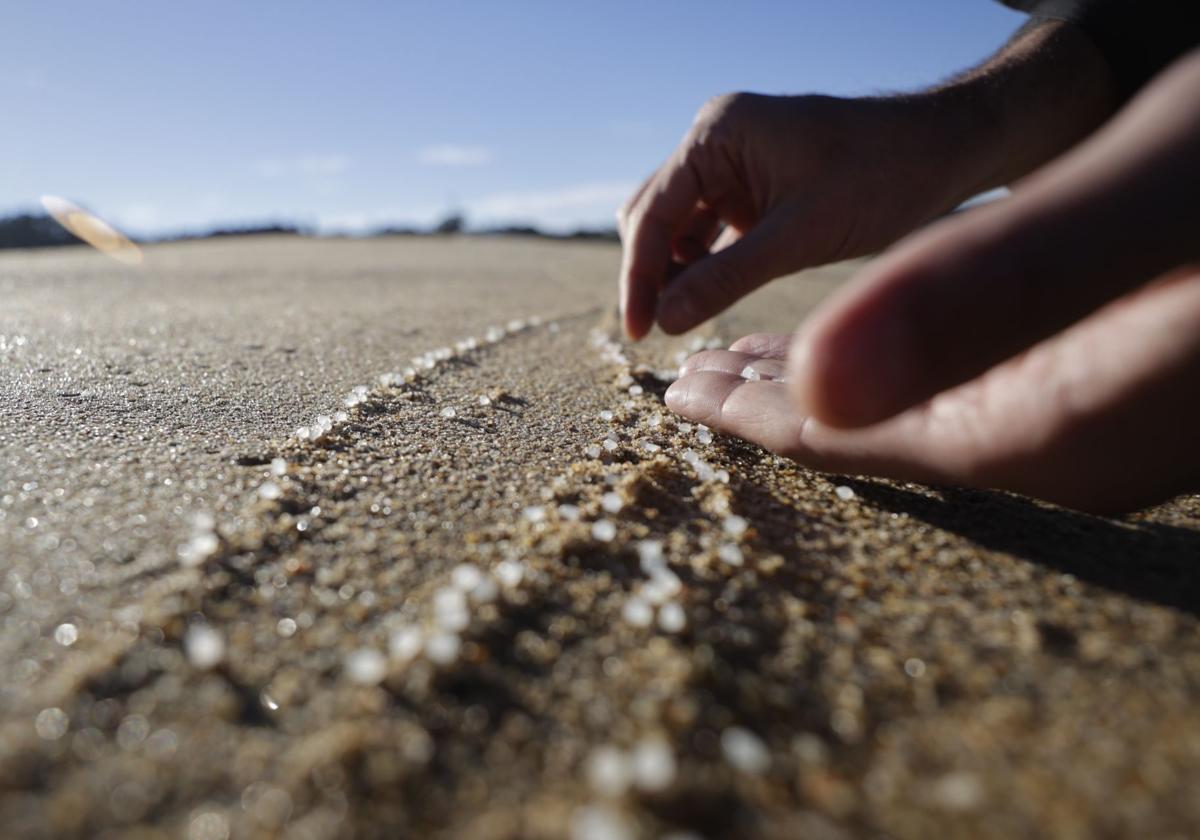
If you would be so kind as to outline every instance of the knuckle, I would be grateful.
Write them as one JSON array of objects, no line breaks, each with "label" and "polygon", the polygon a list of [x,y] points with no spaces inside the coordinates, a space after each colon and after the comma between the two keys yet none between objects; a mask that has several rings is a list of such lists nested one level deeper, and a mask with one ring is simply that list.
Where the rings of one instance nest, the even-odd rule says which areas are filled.
[{"label": "knuckle", "polygon": [[745,111],[749,103],[756,98],[753,94],[742,92],[730,92],[713,97],[706,101],[697,114],[696,125],[713,125],[729,119]]},{"label": "knuckle", "polygon": [[759,121],[763,103],[773,98],[745,92],[732,92],[711,98],[699,109],[685,140],[688,158],[699,164],[709,159],[708,152],[726,145],[732,145],[749,131],[753,131],[755,124]]}]

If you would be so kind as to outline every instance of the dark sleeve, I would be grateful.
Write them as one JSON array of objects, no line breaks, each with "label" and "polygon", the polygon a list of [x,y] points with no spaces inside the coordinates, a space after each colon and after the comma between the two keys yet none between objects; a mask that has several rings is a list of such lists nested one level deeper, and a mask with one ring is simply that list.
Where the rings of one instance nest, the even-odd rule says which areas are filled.
[{"label": "dark sleeve", "polygon": [[1079,26],[1092,40],[1108,62],[1125,95],[1130,96],[1162,69],[1186,52],[1200,44],[1200,3],[1196,0],[1000,0],[1006,5],[1030,14],[1033,20],[1063,20]]}]

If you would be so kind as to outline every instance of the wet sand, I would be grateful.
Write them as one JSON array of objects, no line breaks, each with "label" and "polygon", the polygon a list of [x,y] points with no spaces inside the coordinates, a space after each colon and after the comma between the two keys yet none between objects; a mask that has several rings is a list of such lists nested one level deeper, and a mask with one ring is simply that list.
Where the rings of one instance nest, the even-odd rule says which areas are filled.
[{"label": "wet sand", "polygon": [[136,272],[81,251],[0,256],[0,622],[0,823],[11,836],[601,838],[934,836],[1188,836],[1200,818],[1200,627],[1200,497],[1186,497],[1123,521],[1088,517],[1007,495],[816,474],[672,417],[660,402],[678,353],[758,329],[785,330],[850,270],[842,265],[779,282],[696,335],[624,346],[611,307],[617,252],[612,246],[509,240],[405,239],[327,242],[280,238],[158,246]]}]

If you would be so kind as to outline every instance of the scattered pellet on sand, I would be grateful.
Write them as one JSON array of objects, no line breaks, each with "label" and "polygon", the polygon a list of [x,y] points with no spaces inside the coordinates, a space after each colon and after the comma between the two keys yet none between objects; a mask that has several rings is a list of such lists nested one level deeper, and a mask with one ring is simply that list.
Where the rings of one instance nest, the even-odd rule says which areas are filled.
[{"label": "scattered pellet on sand", "polygon": [[591,528],[591,534],[594,539],[601,542],[610,542],[615,538],[617,531],[615,524],[608,520],[603,519],[594,522]]},{"label": "scattered pellet on sand", "polygon": [[504,560],[496,566],[496,576],[501,585],[508,588],[512,588],[518,586],[525,576],[525,565],[519,561],[511,560]]},{"label": "scattered pellet on sand", "polygon": [[434,615],[435,622],[440,629],[452,632],[458,632],[463,630],[470,624],[470,611],[466,595],[461,590],[451,587],[443,587],[435,592],[433,597]]},{"label": "scattered pellet on sand", "polygon": [[198,566],[215,553],[219,547],[219,539],[215,532],[209,531],[204,531],[193,534],[186,544],[180,547],[178,554],[182,564],[186,566]]},{"label": "scattered pellet on sand", "polygon": [[186,656],[193,667],[202,670],[212,669],[222,662],[225,656],[226,647],[224,638],[219,632],[205,624],[196,624],[189,628],[184,638],[184,648]]},{"label": "scattered pellet on sand", "polygon": [[730,566],[742,566],[744,561],[743,553],[740,547],[733,543],[723,543],[718,549],[717,553],[720,560]]},{"label": "scattered pellet on sand", "polygon": [[64,647],[69,647],[75,644],[78,639],[78,630],[75,624],[68,622],[59,625],[55,628],[54,635],[55,642]]},{"label": "scattered pellet on sand", "polygon": [[641,628],[650,626],[654,619],[654,610],[650,603],[643,599],[635,596],[626,600],[622,607],[622,618],[632,626]]},{"label": "scattered pellet on sand", "polygon": [[731,536],[739,536],[743,534],[747,531],[749,522],[743,517],[738,515],[728,515],[722,521],[722,526],[724,531]]},{"label": "scattered pellet on sand", "polygon": [[479,568],[473,564],[467,563],[462,563],[454,567],[451,573],[451,581],[454,587],[464,592],[469,592],[477,586],[484,578],[483,574]]},{"label": "scattered pellet on sand", "polygon": [[352,681],[361,685],[377,685],[383,680],[387,672],[387,663],[383,654],[372,648],[360,648],[347,654],[344,665],[346,675]]},{"label": "scattered pellet on sand", "polygon": [[44,740],[58,740],[66,734],[70,725],[70,717],[59,707],[50,707],[41,710],[36,717],[34,723],[34,729],[37,735]]},{"label": "scattered pellet on sand", "polygon": [[669,633],[678,633],[686,628],[686,616],[682,606],[678,603],[672,601],[664,604],[659,608],[658,622],[661,629]]},{"label": "scattered pellet on sand", "polygon": [[637,836],[632,820],[622,812],[610,806],[602,805],[588,805],[576,809],[572,814],[570,828],[570,840],[634,840]]},{"label": "scattered pellet on sand", "polygon": [[671,786],[676,776],[676,763],[675,756],[669,744],[661,738],[654,737],[641,740],[631,750],[629,762],[631,766],[634,786],[643,791],[652,793],[664,791]]},{"label": "scattered pellet on sand", "polygon": [[445,666],[451,665],[457,660],[461,647],[460,637],[455,633],[444,632],[435,634],[429,637],[425,644],[425,656],[436,665]]},{"label": "scattered pellet on sand", "polygon": [[957,771],[948,773],[936,781],[932,786],[932,799],[936,805],[945,810],[963,812],[977,808],[984,796],[984,790],[977,776],[969,772]]},{"label": "scattered pellet on sand", "polygon": [[643,540],[636,544],[642,571],[648,574],[665,566],[665,558],[663,544],[660,540]]},{"label": "scattered pellet on sand", "polygon": [[628,756],[618,747],[611,745],[604,745],[594,749],[588,756],[586,764],[586,775],[589,786],[597,795],[605,797],[616,797],[622,795],[630,786],[633,781],[633,770]]},{"label": "scattered pellet on sand", "polygon": [[491,577],[483,577],[468,593],[469,598],[472,603],[481,605],[492,603],[498,596],[498,586],[495,580]]},{"label": "scattered pellet on sand", "polygon": [[720,745],[724,758],[734,769],[751,774],[762,774],[770,767],[770,754],[766,745],[759,736],[747,729],[739,726],[731,726],[722,731],[720,738]]},{"label": "scattered pellet on sand", "polygon": [[389,655],[394,659],[400,662],[407,662],[417,657],[422,651],[424,643],[424,638],[420,628],[413,626],[406,626],[394,630],[389,637]]},{"label": "scattered pellet on sand", "polygon": [[613,514],[619,513],[624,506],[624,501],[618,493],[610,491],[604,494],[601,499],[601,507],[605,512]]}]

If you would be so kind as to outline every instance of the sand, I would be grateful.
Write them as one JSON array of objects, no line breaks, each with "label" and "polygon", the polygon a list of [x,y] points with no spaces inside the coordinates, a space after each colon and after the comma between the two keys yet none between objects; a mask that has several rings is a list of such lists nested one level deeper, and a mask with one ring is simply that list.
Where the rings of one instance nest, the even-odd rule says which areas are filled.
[{"label": "sand", "polygon": [[[283,238],[157,246],[137,272],[77,250],[0,256],[0,622],[0,823],[9,837],[666,837],[1187,836],[1200,818],[1200,633],[1200,499],[1190,496],[1122,521],[1088,517],[1007,495],[817,474],[671,417],[660,401],[678,352],[757,329],[785,330],[851,269],[844,265],[781,281],[694,336],[621,345],[611,304],[617,252],[612,246],[513,240],[405,239],[330,242]],[[412,358],[444,346],[453,356],[403,382]],[[296,438],[296,428],[347,412],[320,440]]]}]

